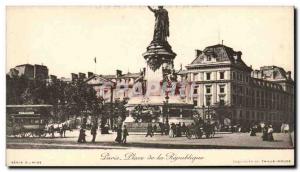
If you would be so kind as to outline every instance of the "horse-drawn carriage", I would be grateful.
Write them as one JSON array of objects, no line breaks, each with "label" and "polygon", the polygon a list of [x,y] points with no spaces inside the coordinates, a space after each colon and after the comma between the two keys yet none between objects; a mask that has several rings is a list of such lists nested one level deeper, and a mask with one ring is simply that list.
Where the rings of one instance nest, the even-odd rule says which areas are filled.
[{"label": "horse-drawn carriage", "polygon": [[53,123],[52,112],[52,105],[7,105],[7,135],[11,135],[15,137],[46,137],[47,135],[54,136],[54,133],[60,133],[61,137],[66,130],[72,131],[72,126],[75,127],[71,119],[67,121],[59,123]]},{"label": "horse-drawn carriage", "polygon": [[48,132],[49,134],[49,131],[45,128],[48,123],[51,116],[52,109],[52,105],[7,105],[7,135],[12,135],[15,137],[45,137]]}]

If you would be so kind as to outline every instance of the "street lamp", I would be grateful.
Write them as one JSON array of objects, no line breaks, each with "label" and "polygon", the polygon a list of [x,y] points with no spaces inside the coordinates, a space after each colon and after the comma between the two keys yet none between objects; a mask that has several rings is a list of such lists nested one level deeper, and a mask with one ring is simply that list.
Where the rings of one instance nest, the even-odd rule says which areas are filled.
[{"label": "street lamp", "polygon": [[208,113],[207,111],[208,115],[208,119],[209,123],[211,119],[210,109],[210,105],[208,105],[208,111],[207,109]]},{"label": "street lamp", "polygon": [[[205,105],[203,103],[202,107],[203,113],[203,118],[207,117],[205,115]],[[200,122],[200,117],[199,120]]]},{"label": "street lamp", "polygon": [[165,98],[166,102],[165,100],[166,108],[166,123],[168,124],[169,123],[168,118],[169,114],[167,108],[168,110],[168,102],[169,98],[168,93]]}]

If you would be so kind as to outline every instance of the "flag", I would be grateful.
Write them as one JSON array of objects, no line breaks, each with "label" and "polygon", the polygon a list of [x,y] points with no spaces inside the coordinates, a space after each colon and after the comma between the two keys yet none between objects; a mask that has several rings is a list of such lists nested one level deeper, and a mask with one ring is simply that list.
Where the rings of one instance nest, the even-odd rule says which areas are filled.
[{"label": "flag", "polygon": [[96,64],[96,58],[95,56],[94,61]]}]

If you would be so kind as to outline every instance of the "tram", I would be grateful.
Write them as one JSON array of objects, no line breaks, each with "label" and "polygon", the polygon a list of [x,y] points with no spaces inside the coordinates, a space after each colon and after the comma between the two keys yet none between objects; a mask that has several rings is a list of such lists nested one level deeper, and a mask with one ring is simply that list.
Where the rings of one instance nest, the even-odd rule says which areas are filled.
[{"label": "tram", "polygon": [[49,122],[52,117],[53,111],[53,106],[51,105],[47,105],[43,104],[45,105],[8,105],[6,106],[7,122],[7,136],[22,137],[22,138],[27,137],[45,137],[48,131],[47,132],[46,126]]}]

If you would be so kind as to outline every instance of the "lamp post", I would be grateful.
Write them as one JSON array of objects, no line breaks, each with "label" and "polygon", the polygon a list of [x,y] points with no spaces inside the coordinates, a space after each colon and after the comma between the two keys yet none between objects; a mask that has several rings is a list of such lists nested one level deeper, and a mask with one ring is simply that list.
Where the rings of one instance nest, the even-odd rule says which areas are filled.
[{"label": "lamp post", "polygon": [[169,97],[167,93],[165,98],[166,102],[165,100],[166,108],[166,123],[168,124],[169,123],[168,118],[169,118],[168,107],[168,103]]},{"label": "lamp post", "polygon": [[208,113],[208,120],[210,123],[211,118],[210,109],[210,105],[208,105],[208,111],[207,109]]},{"label": "lamp post", "polygon": [[[205,117],[205,105],[203,103],[202,107],[203,113],[203,117],[205,120],[206,115]],[[199,120],[200,122],[200,117]]]}]

